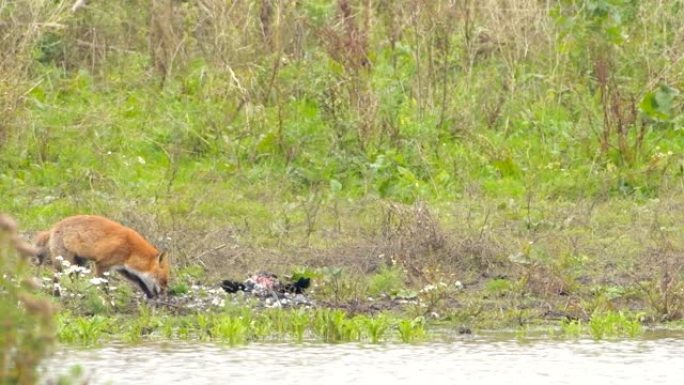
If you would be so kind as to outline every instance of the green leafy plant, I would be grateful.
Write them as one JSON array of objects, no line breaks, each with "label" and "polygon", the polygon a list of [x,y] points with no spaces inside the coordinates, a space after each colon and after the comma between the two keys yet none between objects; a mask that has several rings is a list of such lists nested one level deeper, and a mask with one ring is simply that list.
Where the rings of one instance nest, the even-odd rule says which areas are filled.
[{"label": "green leafy plant", "polygon": [[213,319],[210,327],[211,335],[215,338],[227,342],[231,345],[237,345],[246,343],[249,334],[249,330],[243,319],[227,316],[219,316],[214,318]]},{"label": "green leafy plant", "polygon": [[401,341],[405,343],[409,343],[421,340],[426,337],[425,323],[425,319],[422,317],[418,317],[412,320],[400,320],[397,324],[397,330],[399,334]]},{"label": "green leafy plant", "polygon": [[0,383],[26,385],[38,382],[38,366],[42,358],[46,357],[54,341],[54,331],[53,314],[56,308],[50,301],[38,295],[35,288],[36,284],[29,271],[26,256],[32,252],[31,248],[16,237],[16,224],[11,217],[0,213],[0,312],[2,316],[0,325]]},{"label": "green leafy plant", "polygon": [[592,337],[598,340],[608,337],[618,337],[623,336],[634,337],[642,333],[642,329],[641,324],[636,317],[629,316],[622,312],[606,312],[602,313],[597,313],[593,314],[587,326]]},{"label": "green leafy plant", "polygon": [[563,320],[560,325],[561,329],[563,335],[577,338],[581,336],[583,332],[585,325],[579,320]]},{"label": "green leafy plant", "polygon": [[391,322],[387,316],[383,314],[371,317],[363,316],[358,316],[353,319],[362,329],[369,338],[371,343],[376,344],[386,337],[385,335],[391,326]]},{"label": "green leafy plant", "polygon": [[405,278],[405,273],[400,267],[383,267],[379,271],[368,278],[368,293],[372,296],[377,296],[382,294],[391,295],[389,296],[395,295],[402,290],[405,286],[404,282]]}]

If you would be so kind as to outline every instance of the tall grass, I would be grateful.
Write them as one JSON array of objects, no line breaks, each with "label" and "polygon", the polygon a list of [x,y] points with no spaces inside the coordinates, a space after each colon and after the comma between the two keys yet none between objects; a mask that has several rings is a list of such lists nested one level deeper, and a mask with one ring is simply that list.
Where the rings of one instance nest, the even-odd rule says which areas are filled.
[{"label": "tall grass", "polygon": [[25,385],[37,383],[38,378],[38,366],[42,358],[50,352],[54,342],[54,331],[53,316],[56,307],[48,300],[39,296],[35,291],[37,284],[27,268],[26,255],[27,248],[16,234],[16,225],[13,219],[0,213],[0,313],[2,317],[0,321],[0,383]]},{"label": "tall grass", "polygon": [[[8,114],[20,116],[6,127],[4,159],[24,170],[21,159],[53,164],[59,158],[74,167],[69,185],[84,178],[90,181],[72,188],[127,189],[124,171],[132,167],[136,179],[152,177],[152,186],[144,186],[138,194],[158,196],[184,179],[194,163],[216,167],[232,179],[285,174],[289,183],[286,189],[295,192],[323,190],[332,182],[354,197],[370,192],[401,201],[457,197],[472,179],[480,182],[488,195],[518,195],[526,188],[525,173],[545,179],[541,193],[566,196],[602,194],[604,181],[616,192],[652,195],[674,175],[667,154],[682,152],[676,129],[682,114],[678,91],[681,69],[671,52],[678,52],[680,21],[675,3],[659,3],[657,7],[609,1],[540,2],[521,0],[509,2],[408,2],[402,6],[389,2],[315,1],[306,3],[241,1],[232,3],[211,0],[188,4],[166,1],[91,4],[71,14],[61,2],[21,2],[1,8],[13,27],[4,52],[23,52],[4,56],[3,77],[19,88]],[[146,172],[118,157],[126,154],[133,163],[141,155],[146,168],[163,173]],[[30,180],[34,185],[56,188],[61,180]]]}]

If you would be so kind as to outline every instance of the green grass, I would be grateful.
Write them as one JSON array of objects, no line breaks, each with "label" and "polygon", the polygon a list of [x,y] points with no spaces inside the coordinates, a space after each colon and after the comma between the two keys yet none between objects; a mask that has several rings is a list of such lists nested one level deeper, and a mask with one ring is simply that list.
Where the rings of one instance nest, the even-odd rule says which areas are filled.
[{"label": "green grass", "polygon": [[66,314],[62,315],[58,323],[58,337],[60,342],[73,345],[90,346],[105,344],[110,341],[120,341],[131,343],[154,340],[198,340],[222,342],[232,346],[257,341],[318,341],[331,343],[357,341],[376,343],[386,340],[411,342],[425,338],[425,330],[420,322],[413,322],[407,326],[397,315],[383,314],[372,317],[364,315],[349,316],[344,312],[324,309],[308,310],[285,310],[273,309],[265,311],[248,311],[239,316],[219,313],[211,314],[200,313],[184,316],[168,316],[161,313],[133,318],[118,315],[109,320],[97,316],[93,317],[74,316]]},{"label": "green grass", "polygon": [[[135,316],[119,314],[107,319],[100,316],[87,317],[64,313],[58,317],[57,334],[59,342],[70,345],[90,347],[103,345],[115,341],[134,344],[152,341],[209,341],[235,346],[256,342],[286,341],[300,343],[306,342],[337,343],[359,342],[372,344],[385,343],[416,343],[459,339],[456,323],[432,320],[421,317],[410,319],[404,314],[393,312],[385,312],[370,316],[363,314],[352,315],[340,310],[322,309],[243,309],[240,316],[227,313],[198,313],[180,316],[167,314],[163,311],[155,310],[151,313]],[[578,321],[549,322],[544,324],[518,326],[515,330],[514,338],[524,339],[532,335],[538,338],[572,339],[589,337],[597,340],[621,338],[639,338],[644,333],[644,328],[637,315],[620,312],[607,312],[594,315],[588,322]],[[494,329],[482,328],[478,324],[476,333],[489,334],[502,330],[500,325]],[[677,330],[676,324],[672,324],[673,330]],[[141,308],[141,313],[150,312]]]},{"label": "green grass", "polygon": [[581,321],[562,321],[560,331],[561,335],[566,337],[575,338],[589,334],[594,339],[599,340],[609,338],[634,338],[643,334],[643,327],[639,319],[639,315],[625,313],[621,312],[608,311],[594,314],[589,321],[585,323]]},{"label": "green grass", "polygon": [[[512,63],[512,71],[519,73],[515,90],[491,92],[503,74],[498,73],[509,57],[504,52],[460,70],[458,50],[438,61],[422,63],[407,52],[388,51],[374,57],[370,73],[355,76],[327,57],[321,43],[308,40],[303,48],[312,55],[293,59],[275,75],[268,72],[269,56],[254,60],[257,70],[236,73],[237,79],[255,84],[250,92],[258,96],[271,76],[282,95],[263,98],[252,96],[235,114],[235,95],[218,93],[228,81],[208,56],[188,58],[187,67],[178,69],[161,90],[145,65],[144,52],[131,53],[134,65],[124,70],[115,54],[95,70],[64,71],[58,62],[33,63],[30,80],[41,79],[27,95],[19,110],[18,127],[6,138],[0,157],[7,166],[2,173],[1,194],[12,197],[0,209],[20,214],[28,226],[42,226],[66,214],[83,210],[115,212],[127,209],[126,201],[139,201],[143,211],[161,211],[162,217],[192,213],[203,217],[238,222],[248,217],[260,227],[275,221],[273,215],[301,198],[358,200],[370,196],[406,203],[453,201],[476,188],[483,199],[524,199],[528,193],[540,199],[648,199],[674,188],[681,193],[681,171],[675,166],[684,147],[678,126],[682,107],[676,92],[642,88],[651,80],[639,70],[643,61],[658,60],[664,35],[642,36],[638,18],[624,19],[616,29],[632,38],[617,45],[594,31],[605,21],[569,4],[546,12],[542,24],[557,33],[557,42],[536,41],[535,57]],[[628,164],[614,148],[601,154],[601,108],[597,80],[569,74],[585,72],[583,67],[601,57],[574,57],[567,45],[591,48],[598,37],[615,59],[614,78],[620,77],[625,92],[645,101],[636,105],[647,128],[639,152]],[[327,100],[329,92],[353,92],[356,76],[365,83],[378,106],[369,111],[343,100]],[[642,20],[656,20],[672,11],[663,7],[650,10],[626,4],[610,6],[615,15],[641,13]],[[418,84],[427,75],[418,68],[450,65],[450,77],[430,79],[433,90],[422,90]],[[369,32],[371,47],[384,47],[387,37],[381,28]],[[570,69],[567,74],[557,73],[546,62],[554,58]],[[449,37],[454,48],[465,49],[462,37],[455,28]],[[487,123],[479,113],[480,107],[492,109],[493,121]],[[422,49],[407,35],[402,43],[407,50]],[[36,206],[37,198],[49,195],[57,199]],[[70,36],[57,36],[59,44],[70,45]],[[438,91],[445,82],[452,93],[443,96]],[[107,6],[89,11],[101,16],[107,14]],[[129,12],[115,6],[111,11],[122,17]],[[104,25],[117,29],[116,16]],[[335,103],[338,115],[330,116],[330,103]],[[637,140],[631,126],[627,142]]]},{"label": "green grass", "polygon": [[[402,307],[401,321],[389,327],[377,318],[356,322],[345,312],[323,309],[313,315],[301,311],[256,319],[233,308],[225,320],[182,318],[160,326],[150,320],[135,322],[117,334],[133,342],[150,338],[219,338],[230,345],[285,335],[299,341],[313,336],[329,342],[366,339],[377,343],[396,331],[405,342],[421,339],[424,316],[473,327],[525,328],[563,318],[576,319],[594,335],[611,335],[613,321],[600,322],[602,312],[639,311],[645,323],[677,321],[684,315],[683,275],[684,217],[679,215],[684,197],[683,66],[671,54],[682,50],[683,7],[677,2],[646,3],[602,0],[560,1],[498,7],[486,2],[431,2],[427,4],[315,0],[267,10],[269,2],[242,1],[229,11],[173,2],[174,17],[161,17],[146,1],[102,2],[73,13],[53,3],[0,10],[10,35],[0,43],[0,106],[0,210],[17,217],[27,238],[69,214],[92,213],[109,216],[136,229],[158,247],[170,250],[174,266],[171,293],[183,296],[198,282],[216,286],[221,279],[243,279],[247,273],[266,269],[284,276],[299,271],[313,277],[312,297],[332,306],[371,308],[370,299],[415,299]],[[108,294],[80,282],[65,283],[85,297],[59,299],[72,317],[103,317],[136,312],[128,285]],[[102,334],[97,327],[72,322],[61,326],[64,341],[89,341],[87,336]],[[631,325],[617,333],[631,335]]]},{"label": "green grass", "polygon": [[404,288],[405,273],[401,268],[395,267],[383,267],[379,271],[368,278],[369,283],[368,288],[368,294],[372,296],[377,296],[382,294],[395,295]]}]

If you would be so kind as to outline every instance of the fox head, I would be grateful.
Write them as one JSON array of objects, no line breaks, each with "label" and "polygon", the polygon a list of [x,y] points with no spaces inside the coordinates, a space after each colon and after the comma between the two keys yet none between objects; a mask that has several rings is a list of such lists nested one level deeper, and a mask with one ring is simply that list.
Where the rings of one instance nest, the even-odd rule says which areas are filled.
[{"label": "fox head", "polygon": [[168,257],[166,252],[161,252],[154,257],[142,265],[126,264],[119,266],[116,270],[133,283],[137,285],[146,295],[149,299],[159,296],[159,294],[166,292],[168,286],[169,274],[169,264]]},{"label": "fox head", "polygon": [[169,273],[169,259],[166,251],[162,251],[157,258],[158,268],[155,277],[159,285],[162,292],[166,292],[168,287]]},{"label": "fox head", "polygon": [[168,287],[169,273],[169,259],[166,251],[161,251],[155,258],[150,274],[154,282],[149,288],[151,293],[147,290],[143,289],[149,297],[157,297],[159,294],[166,293]]}]

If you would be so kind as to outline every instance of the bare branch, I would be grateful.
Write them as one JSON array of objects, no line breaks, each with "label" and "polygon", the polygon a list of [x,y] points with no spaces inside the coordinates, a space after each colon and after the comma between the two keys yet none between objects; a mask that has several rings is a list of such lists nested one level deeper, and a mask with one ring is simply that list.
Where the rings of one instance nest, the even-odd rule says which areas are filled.
[{"label": "bare branch", "polygon": [[86,0],[76,0],[76,1],[71,8],[71,11],[74,12],[78,11],[81,7],[82,8],[86,6]]}]

